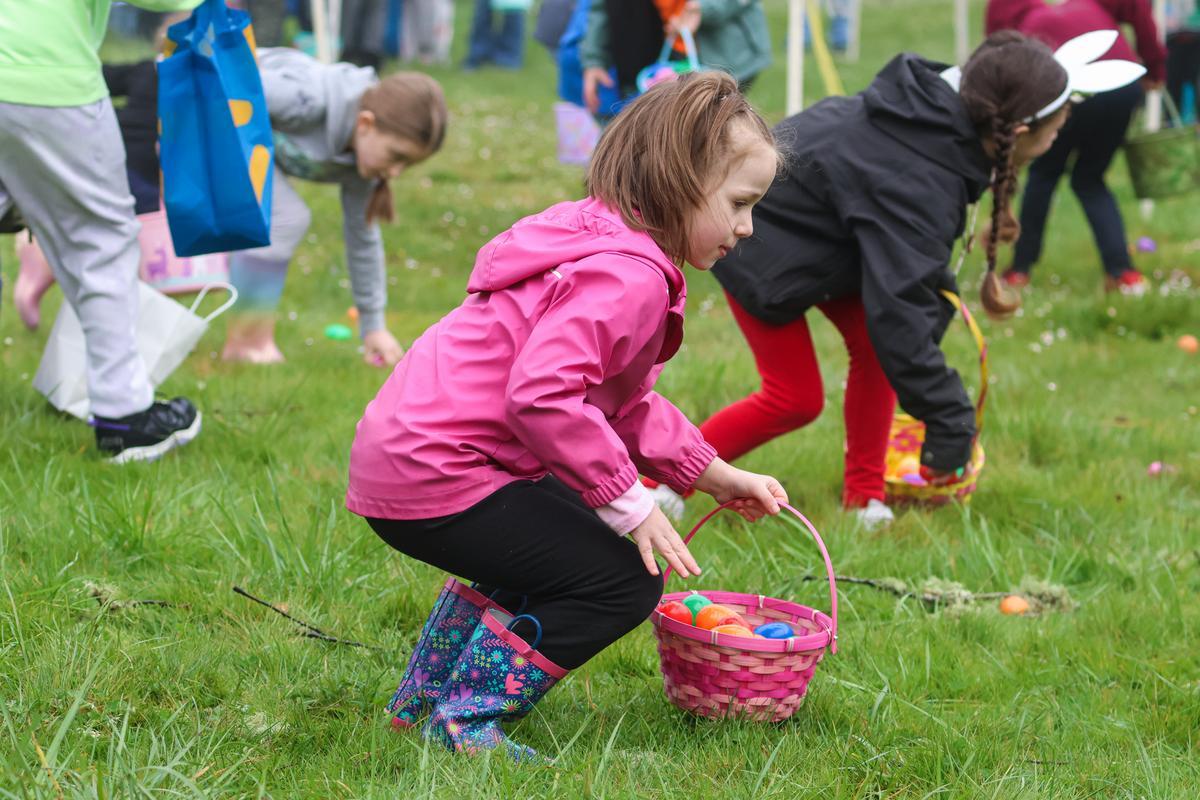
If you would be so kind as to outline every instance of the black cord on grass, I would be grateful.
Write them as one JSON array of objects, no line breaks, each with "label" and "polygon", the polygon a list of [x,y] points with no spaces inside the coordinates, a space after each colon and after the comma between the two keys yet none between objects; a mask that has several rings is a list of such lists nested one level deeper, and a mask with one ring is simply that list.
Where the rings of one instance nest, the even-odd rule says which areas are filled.
[{"label": "black cord on grass", "polygon": [[367,644],[355,641],[343,639],[329,634],[307,623],[292,616],[282,609],[251,594],[235,584],[232,589],[235,593],[239,594],[274,611],[305,630],[302,635],[307,638],[312,638],[331,643],[363,648],[370,650],[379,650],[380,648]]}]

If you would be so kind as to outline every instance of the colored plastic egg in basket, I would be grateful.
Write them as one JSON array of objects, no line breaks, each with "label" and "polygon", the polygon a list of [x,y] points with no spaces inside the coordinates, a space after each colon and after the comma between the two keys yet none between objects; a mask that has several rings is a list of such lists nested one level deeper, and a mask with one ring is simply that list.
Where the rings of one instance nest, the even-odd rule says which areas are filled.
[{"label": "colored plastic egg in basket", "polygon": [[749,627],[741,616],[731,609],[717,604],[711,604],[704,607],[697,612],[694,625],[707,630],[711,630],[719,626],[731,624]]},{"label": "colored plastic egg in basket", "polygon": [[722,624],[711,629],[715,633],[752,638],[754,634],[748,627],[737,624]]},{"label": "colored plastic egg in basket", "polygon": [[691,610],[694,620],[697,613],[703,608],[712,604],[711,600],[704,596],[699,594],[692,594],[680,601]]},{"label": "colored plastic egg in basket", "polygon": [[781,622],[768,622],[760,625],[753,630],[753,634],[770,639],[787,639],[793,637],[795,634],[793,630],[787,623]]},{"label": "colored plastic egg in basket", "polygon": [[677,601],[671,601],[660,606],[658,611],[671,619],[690,625],[694,623],[694,616],[691,610],[681,602]]}]

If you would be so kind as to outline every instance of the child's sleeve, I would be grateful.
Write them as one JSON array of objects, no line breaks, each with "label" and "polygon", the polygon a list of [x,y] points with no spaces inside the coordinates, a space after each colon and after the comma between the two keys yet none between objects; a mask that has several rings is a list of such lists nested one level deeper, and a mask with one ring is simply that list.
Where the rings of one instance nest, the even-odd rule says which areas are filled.
[{"label": "child's sleeve", "polygon": [[717,456],[716,450],[705,440],[697,427],[676,407],[659,393],[651,391],[622,416],[613,422],[613,428],[626,446],[642,474],[658,482],[667,484],[673,491],[682,494],[690,489],[700,475]]},{"label": "child's sleeve", "polygon": [[366,223],[366,208],[375,187],[374,181],[350,180],[341,183],[341,197],[343,212],[343,230],[346,260],[354,303],[359,313],[360,336],[386,327],[385,315],[387,302],[385,258],[381,232],[378,223]]},{"label": "child's sleeve", "polygon": [[758,3],[758,0],[700,0],[701,18],[701,26],[706,28],[721,25],[733,19],[750,7]]},{"label": "child's sleeve", "polygon": [[646,321],[660,319],[666,310],[668,293],[665,280],[655,267],[632,258],[608,255],[602,264],[589,268],[581,262],[565,272],[553,289],[547,309],[538,320],[514,361],[505,393],[506,420],[513,434],[551,473],[580,494],[587,505],[596,509],[622,497],[637,481],[638,471],[626,446],[601,409],[587,401],[588,391],[627,368],[658,328]]},{"label": "child's sleeve", "polygon": [[161,12],[184,11],[192,9],[199,5],[202,0],[128,0],[129,4],[148,10]]},{"label": "child's sleeve", "polygon": [[1153,82],[1163,82],[1166,77],[1166,52],[1154,19],[1152,7],[1149,0],[1109,0],[1113,5],[1112,12],[1118,21],[1129,25],[1133,28],[1136,38],[1136,50],[1147,71],[1147,75]]},{"label": "child's sleeve", "polygon": [[[585,69],[593,67],[607,69],[612,61],[610,53],[609,40],[609,23],[604,0],[590,0],[586,28],[583,39],[580,45],[580,62]],[[581,2],[589,2],[589,0],[581,0]]]},{"label": "child's sleeve", "polygon": [[917,197],[945,195],[949,188],[932,179],[923,183],[910,172],[888,185],[876,186],[871,196],[847,215],[862,257],[862,297],[868,333],[878,359],[904,410],[926,424],[927,433],[921,460],[926,466],[945,471],[955,470],[968,462],[975,430],[974,410],[957,372],[948,365],[938,343],[945,328],[945,303],[936,289],[948,275],[947,268],[956,234],[952,214],[946,214],[946,203],[922,203]]}]

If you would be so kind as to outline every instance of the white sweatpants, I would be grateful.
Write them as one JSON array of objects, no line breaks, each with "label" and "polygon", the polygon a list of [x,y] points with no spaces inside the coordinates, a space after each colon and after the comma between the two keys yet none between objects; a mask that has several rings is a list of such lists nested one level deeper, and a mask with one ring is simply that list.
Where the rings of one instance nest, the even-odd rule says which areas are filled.
[{"label": "white sweatpants", "polygon": [[126,173],[126,155],[110,99],[82,106],[48,107],[0,103],[0,217],[14,201],[43,249],[66,299],[79,317],[86,340],[88,389],[93,415],[119,418],[148,408],[154,393],[136,345],[138,305],[137,277],[140,259],[139,228]]}]

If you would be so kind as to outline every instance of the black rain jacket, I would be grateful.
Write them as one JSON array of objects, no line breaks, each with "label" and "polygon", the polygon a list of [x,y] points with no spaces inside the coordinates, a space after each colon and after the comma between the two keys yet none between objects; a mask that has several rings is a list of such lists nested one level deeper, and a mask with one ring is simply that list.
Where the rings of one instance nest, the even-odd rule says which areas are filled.
[{"label": "black rain jacket", "polygon": [[967,464],[975,431],[974,410],[956,371],[947,365],[939,344],[954,311],[938,290],[957,288],[948,264],[956,241],[963,233],[967,205],[977,201],[990,184],[992,164],[958,94],[939,75],[946,66],[903,53],[889,63],[862,94],[828,99],[780,123],[774,130],[789,167],[753,211],[754,233],[712,269],[719,282],[750,314],[770,324],[793,322],[815,304],[849,295],[862,295],[869,338],[903,409],[926,424],[927,433],[921,463],[946,472]]}]

